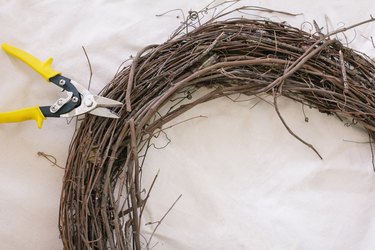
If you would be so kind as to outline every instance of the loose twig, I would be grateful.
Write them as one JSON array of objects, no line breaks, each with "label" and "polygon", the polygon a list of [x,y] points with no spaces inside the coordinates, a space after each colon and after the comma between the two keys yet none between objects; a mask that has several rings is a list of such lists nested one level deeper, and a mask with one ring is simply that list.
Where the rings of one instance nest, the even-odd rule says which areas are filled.
[{"label": "loose twig", "polygon": [[37,152],[37,155],[43,157],[53,164],[53,166],[55,166],[61,169],[65,169],[65,168],[60,166],[60,165],[57,164],[57,160],[53,155],[47,154],[43,152]]},{"label": "loose twig", "polygon": [[[172,205],[162,217],[159,221],[156,222],[156,224],[157,224],[153,230],[149,239],[147,243],[147,248],[151,247],[150,246],[150,244],[154,235],[158,228],[161,224],[162,222],[170,212],[176,204],[180,199],[182,196],[182,194],[180,194],[177,199],[176,199]],[[153,223],[148,223],[151,224],[155,224]]]}]

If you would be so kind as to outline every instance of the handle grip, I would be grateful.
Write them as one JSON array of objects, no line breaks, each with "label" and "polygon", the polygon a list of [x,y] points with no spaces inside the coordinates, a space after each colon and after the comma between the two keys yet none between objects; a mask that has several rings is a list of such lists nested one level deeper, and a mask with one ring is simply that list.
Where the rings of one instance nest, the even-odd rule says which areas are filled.
[{"label": "handle grip", "polygon": [[43,122],[46,118],[41,111],[39,106],[34,106],[36,107],[31,107],[13,111],[8,112],[0,113],[0,123],[10,123],[21,122],[29,120],[34,120],[38,123],[38,128],[42,128]]},{"label": "handle grip", "polygon": [[39,60],[39,59],[28,53],[20,49],[6,43],[3,43],[2,46],[3,50],[9,54],[19,59],[31,67],[37,72],[44,77],[47,81],[51,78],[57,75],[61,74],[62,73],[55,70],[51,67],[52,61],[53,63],[53,58],[49,58],[47,61],[43,62]]}]

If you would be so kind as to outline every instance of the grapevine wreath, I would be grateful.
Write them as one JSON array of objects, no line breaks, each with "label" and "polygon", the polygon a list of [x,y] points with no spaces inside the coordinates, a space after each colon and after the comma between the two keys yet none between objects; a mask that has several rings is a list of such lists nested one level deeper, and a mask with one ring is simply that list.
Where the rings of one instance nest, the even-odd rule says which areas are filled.
[{"label": "grapevine wreath", "polygon": [[[278,97],[283,96],[343,120],[348,119],[367,131],[371,141],[375,136],[375,63],[367,56],[346,46],[336,38],[337,34],[365,23],[375,21],[373,17],[358,24],[323,35],[316,23],[311,24],[315,31],[307,32],[284,23],[262,19],[230,18],[229,14],[252,10],[272,11],[267,9],[252,7],[243,7],[226,13],[219,13],[203,24],[199,18],[208,11],[208,7],[198,12],[190,12],[182,26],[163,44],[152,44],[139,51],[129,64],[120,70],[102,92],[104,96],[123,102],[124,106],[117,110],[121,118],[117,120],[90,116],[83,120],[71,144],[63,184],[60,206],[60,232],[65,249],[134,249],[149,248],[149,243],[141,235],[141,218],[152,187],[144,187],[148,190],[145,194],[141,185],[142,166],[153,136],[168,122],[197,105],[217,98],[237,94],[249,96],[268,96],[272,101],[276,114],[290,133],[320,156],[317,150],[310,144],[304,141],[288,127],[278,108]],[[195,95],[204,88],[204,94]]]}]

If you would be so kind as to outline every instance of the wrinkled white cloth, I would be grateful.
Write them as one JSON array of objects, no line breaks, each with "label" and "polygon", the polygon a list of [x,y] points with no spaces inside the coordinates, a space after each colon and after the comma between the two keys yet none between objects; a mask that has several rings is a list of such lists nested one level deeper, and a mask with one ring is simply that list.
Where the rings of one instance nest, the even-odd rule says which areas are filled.
[{"label": "wrinkled white cloth", "polygon": [[[282,99],[279,105],[283,116],[294,132],[317,148],[324,158],[320,160],[311,150],[292,137],[284,128],[271,105],[253,100],[235,103],[224,98],[200,106],[182,115],[178,121],[198,116],[207,117],[190,120],[168,130],[166,135],[155,139],[155,144],[162,148],[170,138],[170,144],[162,150],[150,150],[144,169],[144,186],[146,190],[159,169],[159,176],[146,209],[143,224],[160,220],[181,193],[181,197],[161,223],[150,244],[156,249],[375,249],[375,174],[372,168],[369,144],[348,141],[367,142],[368,138],[365,132],[355,127],[347,127],[336,119],[307,108],[304,110],[310,121],[305,123],[301,105]],[[97,93],[111,80],[121,63],[146,45],[164,42],[181,21],[182,14],[177,10],[160,17],[155,16],[175,8],[185,11],[201,9],[212,1],[133,0],[109,1],[25,1],[1,1],[0,14],[0,43],[7,42],[25,50],[42,59],[52,56],[55,60],[53,67],[86,86],[91,72],[81,46],[87,51],[93,69],[92,92]],[[0,249],[62,249],[58,228],[59,199],[64,171],[54,166],[37,152],[43,152],[54,156],[61,167],[65,164],[70,141],[74,131],[74,122],[69,124],[63,119],[47,119],[42,130],[38,129],[35,122],[0,124]],[[326,32],[364,20],[375,14],[373,0],[356,1],[282,1],[244,1],[238,5],[255,5],[295,13],[304,13],[296,17],[289,17],[274,13],[262,14],[276,21],[285,21],[298,27],[304,22],[316,20]],[[20,61],[0,51],[0,112],[31,106],[52,104],[60,95],[56,86],[46,84],[45,80]],[[347,32],[348,45],[375,58],[375,50],[369,37],[375,36],[375,24],[371,23]],[[143,226],[142,233],[148,240],[156,224]],[[304,29],[315,29],[305,22]]]}]

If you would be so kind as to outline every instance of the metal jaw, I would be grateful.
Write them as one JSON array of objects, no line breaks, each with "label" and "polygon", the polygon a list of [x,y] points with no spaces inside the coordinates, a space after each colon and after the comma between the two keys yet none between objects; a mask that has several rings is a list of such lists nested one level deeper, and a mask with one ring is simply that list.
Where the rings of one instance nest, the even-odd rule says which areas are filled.
[{"label": "metal jaw", "polygon": [[[71,99],[65,105],[70,102],[77,103],[79,100],[79,105],[76,106],[68,112],[61,114],[60,113],[60,117],[68,118],[88,113],[99,116],[111,118],[118,118],[120,117],[107,107],[117,107],[122,106],[122,103],[111,99],[91,94],[92,93],[75,81],[69,79],[69,84],[73,85],[69,89],[75,89],[79,94],[79,99],[75,101],[74,93]],[[63,99],[62,102],[66,101],[66,99]]]}]

